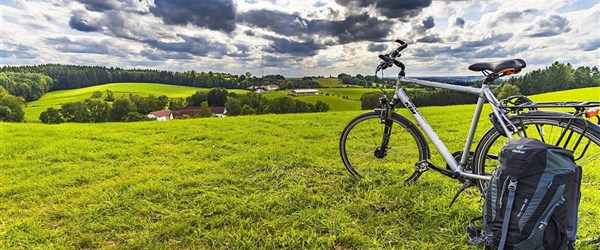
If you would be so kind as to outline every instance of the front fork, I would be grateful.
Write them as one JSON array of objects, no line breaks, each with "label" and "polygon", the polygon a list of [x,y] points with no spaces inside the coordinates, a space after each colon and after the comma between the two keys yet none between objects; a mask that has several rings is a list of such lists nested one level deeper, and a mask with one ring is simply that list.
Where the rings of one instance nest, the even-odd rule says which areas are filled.
[{"label": "front fork", "polygon": [[393,121],[391,117],[393,112],[390,110],[393,110],[393,106],[398,102],[394,99],[388,104],[387,98],[384,96],[379,99],[382,108],[380,118],[380,124],[384,124],[384,128],[383,132],[381,145],[376,148],[374,152],[374,156],[380,159],[384,158],[387,154],[388,144],[391,136],[392,130]]}]

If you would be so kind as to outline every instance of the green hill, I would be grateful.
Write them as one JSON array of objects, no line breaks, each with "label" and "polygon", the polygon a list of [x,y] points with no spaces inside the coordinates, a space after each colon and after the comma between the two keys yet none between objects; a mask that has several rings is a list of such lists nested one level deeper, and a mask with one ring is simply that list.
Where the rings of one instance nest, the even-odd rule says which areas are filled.
[{"label": "green hill", "polygon": [[[94,91],[105,91],[109,89],[113,91],[117,97],[130,94],[136,94],[144,96],[151,95],[166,95],[170,97],[187,97],[199,90],[208,90],[208,89],[162,84],[138,83],[114,83],[78,89],[55,91],[47,93],[38,100],[28,103],[25,109],[25,120],[28,122],[39,122],[39,114],[50,107],[58,108],[62,104],[69,102],[80,101],[90,97]],[[319,100],[327,103],[330,107],[330,111],[345,111],[360,110],[360,99],[363,94],[369,92],[378,92],[380,89],[372,88],[353,88],[343,87],[341,88],[323,88],[318,90],[324,95],[314,96],[302,96],[294,98],[315,104]],[[564,98],[561,100],[599,100],[600,88],[589,88],[564,91],[557,95],[549,93],[534,96],[542,99],[536,101],[543,101],[552,100],[557,97]],[[289,96],[289,90],[280,90],[263,94],[268,98],[272,99],[278,97]],[[248,92],[245,90],[235,89],[230,91],[242,94]],[[394,89],[385,89],[390,93]],[[335,79],[333,78],[318,78],[321,79]],[[342,98],[347,95],[346,99]]]},{"label": "green hill", "polygon": [[[51,107],[59,108],[61,104],[70,102],[81,101],[91,97],[92,93],[96,91],[100,91],[105,92],[107,89],[113,91],[116,97],[132,94],[136,94],[144,96],[153,95],[157,96],[162,95],[166,95],[170,97],[187,97],[199,90],[204,90],[208,91],[210,89],[184,86],[162,84],[142,83],[113,83],[71,90],[63,90],[50,92],[45,94],[38,100],[28,103],[25,109],[25,120],[31,122],[38,122],[40,113]],[[246,90],[239,90],[228,90],[238,93],[246,93]]]},{"label": "green hill", "polygon": [[344,87],[347,85],[342,84],[338,78],[330,77],[332,78],[327,77],[329,78],[313,78],[312,80],[319,83],[321,86],[326,87]]},{"label": "green hill", "polygon": [[[397,176],[389,175],[374,180],[360,181],[350,178],[339,159],[338,138],[346,123],[361,111],[305,114],[271,115],[132,123],[76,124],[49,125],[0,123],[0,222],[0,248],[140,248],[161,249],[184,248],[207,249],[378,249],[396,248],[419,249],[463,249],[467,247],[465,229],[470,219],[481,214],[479,194],[475,189],[468,190],[451,209],[447,204],[461,184],[432,171],[426,172],[416,184],[407,187]],[[451,151],[460,150],[464,142],[474,105],[420,108]],[[595,179],[587,179],[579,233],[582,238],[600,235],[597,219],[600,215],[600,176],[591,172]],[[490,124],[484,115],[476,139],[480,137]]]}]

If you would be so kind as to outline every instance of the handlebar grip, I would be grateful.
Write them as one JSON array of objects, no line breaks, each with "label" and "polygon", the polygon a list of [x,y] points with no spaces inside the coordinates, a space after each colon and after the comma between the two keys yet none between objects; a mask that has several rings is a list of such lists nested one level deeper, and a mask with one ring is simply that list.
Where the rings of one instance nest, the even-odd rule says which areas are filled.
[{"label": "handlebar grip", "polygon": [[392,60],[389,56],[389,55],[380,54],[378,57],[382,60],[387,63],[388,62]]}]

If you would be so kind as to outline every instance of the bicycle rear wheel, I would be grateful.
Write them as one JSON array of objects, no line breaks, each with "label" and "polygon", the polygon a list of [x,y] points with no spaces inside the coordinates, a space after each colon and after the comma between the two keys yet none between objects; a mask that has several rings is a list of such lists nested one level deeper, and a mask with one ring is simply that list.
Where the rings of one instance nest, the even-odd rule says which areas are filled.
[{"label": "bicycle rear wheel", "polygon": [[380,110],[360,115],[355,118],[346,126],[341,135],[340,142],[340,154],[343,162],[347,170],[353,175],[360,178],[375,178],[380,177],[386,174],[392,174],[395,176],[408,178],[415,170],[415,165],[419,160],[429,159],[429,151],[427,143],[424,137],[414,124],[404,117],[395,113],[391,116],[391,133],[389,138],[389,142],[386,148],[381,148],[382,143],[384,136],[385,123],[380,122]]},{"label": "bicycle rear wheel", "polygon": [[[600,132],[589,126],[597,126],[593,124],[587,124],[582,120],[569,124],[568,119],[564,119],[548,117],[541,117],[539,118],[526,118],[520,119],[517,123],[518,128],[521,133],[527,137],[537,139],[549,144],[556,145],[569,149],[574,150],[574,157],[577,163],[583,167],[584,174],[594,175],[596,188],[600,189],[600,147]],[[476,149],[473,164],[473,170],[475,174],[480,174],[491,175],[491,173],[498,165],[498,153],[508,138],[501,136],[496,129],[492,128],[485,133]],[[478,181],[479,185],[482,191],[486,181]]]},{"label": "bicycle rear wheel", "polygon": [[[582,195],[579,208],[578,237],[578,247],[584,247],[589,245],[590,239],[600,236],[600,229],[597,225],[598,218],[600,218],[600,129],[594,124],[581,120],[569,124],[569,119],[554,119],[550,117],[541,117],[539,118],[523,118],[518,121],[518,129],[528,137],[538,139],[550,144],[573,150],[576,163],[581,166],[583,171],[581,191]],[[502,136],[493,128],[487,131],[476,149],[473,164],[475,174],[482,174],[491,175],[498,165],[498,153],[508,138]],[[478,181],[479,188],[483,191],[486,181]]]}]

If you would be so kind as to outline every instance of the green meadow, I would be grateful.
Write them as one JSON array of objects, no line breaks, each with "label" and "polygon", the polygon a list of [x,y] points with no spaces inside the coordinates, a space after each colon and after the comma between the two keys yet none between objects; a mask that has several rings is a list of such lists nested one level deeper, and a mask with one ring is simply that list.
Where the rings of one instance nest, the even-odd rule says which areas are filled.
[{"label": "green meadow", "polygon": [[313,78],[312,80],[319,83],[320,85],[324,87],[331,88],[343,87],[348,86],[343,84],[342,84],[340,80],[336,77],[328,77],[326,78]]},{"label": "green meadow", "polygon": [[[184,86],[162,84],[144,83],[112,83],[77,89],[53,91],[45,94],[38,100],[28,103],[25,109],[25,120],[29,122],[39,122],[39,114],[50,107],[58,108],[64,103],[80,101],[90,98],[93,92],[98,91],[104,92],[108,90],[114,91],[115,97],[124,96],[131,94],[135,94],[143,96],[156,95],[154,96],[165,95],[172,97],[187,97],[199,90],[203,90],[207,91],[210,89]],[[237,93],[246,93],[246,90],[228,90]]]},{"label": "green meadow", "polygon": [[[367,180],[357,180],[350,177],[339,159],[338,146],[339,135],[347,122],[362,111],[348,111],[305,114],[268,115],[129,123],[75,124],[46,125],[37,123],[0,123],[0,249],[95,248],[164,249],[180,248],[213,249],[468,249],[465,230],[471,218],[481,215],[479,192],[474,188],[467,190],[450,209],[448,205],[460,183],[432,171],[426,172],[415,185],[405,186],[402,178],[390,174]],[[420,108],[421,112],[452,151],[462,150],[474,105]],[[600,236],[600,175],[596,172],[584,173],[583,202],[580,210],[579,237],[586,238]],[[599,87],[538,95],[533,100],[567,100],[562,97],[597,100]],[[478,140],[490,124],[484,114],[477,135]],[[597,246],[579,243],[578,248],[597,250]],[[434,155],[434,161],[441,165],[438,155]],[[183,96],[189,94],[182,90],[178,95]],[[45,95],[41,102],[50,100]],[[87,97],[92,92],[80,94]]]},{"label": "green meadow", "polygon": [[[134,94],[145,96],[152,95],[158,96],[163,95],[171,97],[187,97],[199,90],[206,91],[210,89],[184,86],[162,84],[140,83],[112,83],[78,89],[54,91],[46,94],[38,100],[28,103],[25,109],[25,120],[28,122],[39,122],[39,114],[50,107],[58,108],[64,103],[80,101],[90,98],[93,92],[110,90],[113,91],[116,97]],[[330,107],[331,111],[341,111],[360,110],[360,98],[363,93],[368,92],[378,91],[378,89],[361,88],[323,88],[319,90],[324,94],[327,93],[331,95],[293,97],[313,104],[320,100],[327,103]],[[289,96],[289,90],[280,90],[263,94],[269,99],[286,96]],[[248,92],[247,90],[235,89],[230,89],[227,91],[243,94]],[[348,99],[341,98],[348,95]]]}]

